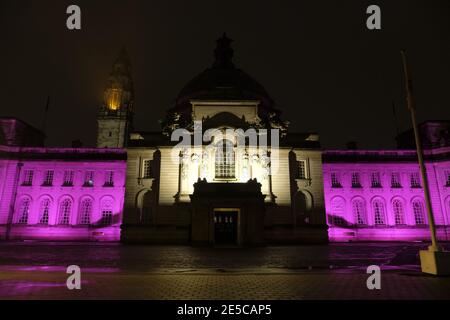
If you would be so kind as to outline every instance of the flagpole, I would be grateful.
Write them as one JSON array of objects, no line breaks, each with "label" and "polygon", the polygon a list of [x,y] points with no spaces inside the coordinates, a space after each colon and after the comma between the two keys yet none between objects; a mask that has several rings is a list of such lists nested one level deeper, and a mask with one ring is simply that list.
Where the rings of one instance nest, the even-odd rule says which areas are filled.
[{"label": "flagpole", "polygon": [[405,80],[406,91],[407,97],[407,105],[410,112],[415,138],[416,145],[419,164],[422,177],[426,206],[431,237],[432,243],[428,250],[435,252],[440,251],[437,240],[435,222],[431,204],[428,180],[426,172],[426,168],[424,162],[423,152],[422,145],[416,119],[416,109],[413,94],[412,81],[409,68],[408,67],[405,50],[404,52],[402,49],[401,53],[402,57]]}]

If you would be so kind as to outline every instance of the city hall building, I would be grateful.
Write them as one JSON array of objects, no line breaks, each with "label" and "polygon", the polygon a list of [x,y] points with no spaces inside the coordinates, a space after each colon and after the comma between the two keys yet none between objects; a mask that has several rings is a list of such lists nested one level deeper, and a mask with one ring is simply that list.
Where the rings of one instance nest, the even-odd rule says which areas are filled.
[{"label": "city hall building", "polygon": [[[167,116],[162,122],[162,132],[131,131],[127,145],[127,176],[122,239],[127,242],[214,244],[261,245],[267,243],[311,242],[322,243],[328,240],[324,203],[322,172],[322,152],[317,133],[298,133],[286,134],[288,124],[281,119],[281,114],[264,88],[247,74],[234,65],[231,40],[224,36],[218,40],[212,65],[188,82],[178,95],[174,106],[167,111]],[[129,74],[124,73],[112,81],[111,92],[118,89],[120,93],[106,95],[121,98],[108,100],[99,119],[99,135],[98,146],[103,147],[120,147],[126,128],[132,127],[132,87]],[[177,129],[182,129],[191,141],[186,148],[175,148],[178,142]],[[216,129],[221,134],[205,141],[202,137],[208,129]],[[257,138],[256,143],[241,134],[253,128]],[[196,123],[201,125],[199,138],[195,132]],[[277,129],[278,137],[274,138],[270,129]],[[243,138],[247,142],[239,145],[238,141]],[[259,144],[263,140],[268,141],[265,145]],[[236,129],[242,129],[240,134]]]},{"label": "city hall building", "polygon": [[[234,64],[231,40],[224,35],[218,40],[212,65],[188,82],[168,109],[159,132],[140,131],[134,128],[134,93],[130,61],[124,50],[115,62],[106,86],[98,117],[97,148],[45,148],[42,133],[16,118],[0,118],[0,238],[12,240],[34,239],[41,240],[121,241],[128,243],[259,246],[266,244],[323,243],[330,241],[427,240],[429,236],[421,179],[410,131],[399,137],[399,150],[322,150],[318,134],[289,132],[288,125],[265,88]],[[422,124],[422,131],[434,213],[440,239],[449,240],[450,202],[450,155],[449,122],[438,121]]]}]

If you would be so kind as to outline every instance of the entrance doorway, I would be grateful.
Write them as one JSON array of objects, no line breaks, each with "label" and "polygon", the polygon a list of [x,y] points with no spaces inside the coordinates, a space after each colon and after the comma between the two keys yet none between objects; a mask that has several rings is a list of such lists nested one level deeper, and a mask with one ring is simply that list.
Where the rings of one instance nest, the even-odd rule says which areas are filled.
[{"label": "entrance doorway", "polygon": [[238,245],[238,224],[239,214],[238,210],[228,210],[226,211],[218,210],[214,212],[214,236],[216,245]]}]

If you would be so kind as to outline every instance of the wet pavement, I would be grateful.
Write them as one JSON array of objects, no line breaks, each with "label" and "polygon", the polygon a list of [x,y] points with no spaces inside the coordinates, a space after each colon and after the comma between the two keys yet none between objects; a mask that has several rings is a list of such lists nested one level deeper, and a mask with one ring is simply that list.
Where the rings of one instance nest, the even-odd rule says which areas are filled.
[{"label": "wet pavement", "polygon": [[[423,275],[420,271],[418,252],[428,246],[424,243],[361,243],[300,246],[278,246],[255,248],[215,248],[180,246],[129,246],[118,244],[68,243],[45,243],[22,242],[18,243],[0,243],[0,298],[7,299],[118,299],[295,299],[450,299],[450,278],[440,278]],[[82,271],[82,291],[69,291],[66,286],[66,268],[70,265],[79,265]],[[367,276],[366,270],[369,265],[379,265],[382,271],[382,290],[368,290],[366,284]],[[450,245],[446,243],[445,248],[450,249]]]},{"label": "wet pavement", "polygon": [[277,246],[253,248],[219,247],[220,248],[180,246],[134,246],[118,244],[66,243],[21,243],[0,243],[0,266],[16,265],[21,266],[66,266],[74,264],[85,267],[96,268],[115,268],[126,271],[151,271],[155,269],[174,269],[178,268],[187,269],[218,268],[265,268],[302,269],[313,267],[318,269],[364,267],[374,264],[382,266],[401,268],[419,264],[418,251],[426,248],[428,244],[418,243],[363,243],[298,246]]}]

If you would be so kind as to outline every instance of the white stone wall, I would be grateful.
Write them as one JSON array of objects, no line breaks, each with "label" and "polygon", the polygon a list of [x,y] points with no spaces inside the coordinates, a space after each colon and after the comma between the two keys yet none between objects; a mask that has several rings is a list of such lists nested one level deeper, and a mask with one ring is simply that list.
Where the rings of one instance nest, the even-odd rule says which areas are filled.
[{"label": "white stone wall", "polygon": [[120,148],[124,147],[127,127],[127,120],[118,117],[116,118],[106,118],[98,119],[97,147],[102,148]]},{"label": "white stone wall", "polygon": [[[266,202],[274,202],[268,212],[270,224],[293,224],[292,189],[307,193],[310,197],[313,208],[311,209],[312,217],[309,223],[325,223],[323,200],[323,185],[321,161],[321,151],[313,150],[295,150],[298,159],[306,160],[308,164],[308,180],[303,181],[291,179],[292,171],[289,160],[290,148],[280,148],[278,154],[278,167],[271,178],[273,182],[269,183],[269,177],[263,177],[263,169],[260,161],[253,154],[257,155],[257,150],[248,149],[250,159],[247,164],[249,168],[249,176],[244,179],[242,167],[244,163],[242,159],[236,159],[236,178],[229,183],[244,182],[256,178],[262,185],[263,192],[266,196]],[[181,161],[172,147],[158,147],[161,156],[160,165],[160,179],[157,197],[158,201],[156,219],[159,225],[189,225],[189,207],[177,206],[177,203],[190,203],[189,195],[194,191],[193,185],[200,178],[206,178],[209,183],[219,182],[215,177],[214,165],[215,161],[214,152],[209,151],[206,163],[202,162],[202,153],[207,151],[205,147],[203,151],[193,149],[187,152],[184,164],[186,172],[184,176],[180,176]],[[131,224],[139,223],[139,200],[141,195],[154,189],[155,179],[142,179],[142,168],[144,160],[153,160],[157,148],[128,148],[127,179],[126,187],[125,222]],[[203,175],[201,167],[204,164],[207,169]],[[270,185],[271,185],[273,198],[269,191]]]},{"label": "white stone wall", "polygon": [[127,151],[127,167],[126,186],[124,223],[129,224],[135,224],[139,223],[139,198],[147,192],[152,190],[154,179],[143,179],[143,171],[144,161],[149,160],[153,160],[156,149],[152,148],[129,148]]},{"label": "white stone wall", "polygon": [[293,152],[294,152],[296,161],[305,161],[306,165],[306,179],[301,180],[297,179],[295,181],[294,189],[305,194],[307,200],[312,202],[307,204],[307,206],[311,205],[311,208],[307,208],[312,214],[310,223],[325,224],[324,192],[323,183],[322,150],[308,150],[294,149]]}]

